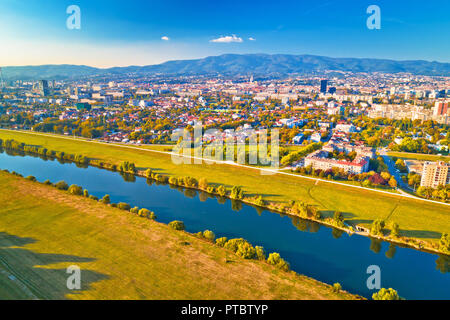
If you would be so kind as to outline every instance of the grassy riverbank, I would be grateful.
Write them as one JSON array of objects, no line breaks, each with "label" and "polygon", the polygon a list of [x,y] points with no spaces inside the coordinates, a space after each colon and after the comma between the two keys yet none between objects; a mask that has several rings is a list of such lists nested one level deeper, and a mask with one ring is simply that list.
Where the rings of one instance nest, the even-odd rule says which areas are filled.
[{"label": "grassy riverbank", "polygon": [[[0,299],[203,299],[351,299],[356,297],[344,292],[334,293],[330,286],[292,272],[285,272],[260,261],[245,260],[224,249],[181,231],[175,231],[166,225],[140,217],[86,198],[72,195],[52,187],[0,172],[0,282]],[[78,291],[69,291],[66,286],[67,277],[66,268],[71,265],[79,265],[82,271],[82,289]]]},{"label": "grassy riverbank", "polygon": [[288,176],[279,174],[266,176],[260,174],[259,170],[222,164],[209,165],[205,164],[187,164],[177,165],[172,162],[170,155],[132,148],[125,146],[109,144],[103,144],[53,135],[47,135],[0,130],[0,139],[13,139],[30,144],[42,146],[54,150],[75,154],[82,154],[92,159],[96,159],[117,165],[124,161],[134,162],[139,169],[151,168],[156,172],[171,176],[190,176],[198,179],[203,177],[213,184],[223,184],[230,188],[236,185],[242,186],[246,196],[262,195],[264,200],[281,203],[287,203],[292,200],[305,202],[317,206],[324,217],[331,217],[335,211],[343,212],[346,221],[368,227],[376,219],[381,219],[385,221],[387,226],[391,222],[399,223],[401,236],[415,238],[436,243],[440,239],[441,233],[450,231],[450,208],[444,205],[429,203],[418,200],[405,198],[364,189],[358,189],[341,185],[331,184],[324,181],[318,182],[304,178]]}]

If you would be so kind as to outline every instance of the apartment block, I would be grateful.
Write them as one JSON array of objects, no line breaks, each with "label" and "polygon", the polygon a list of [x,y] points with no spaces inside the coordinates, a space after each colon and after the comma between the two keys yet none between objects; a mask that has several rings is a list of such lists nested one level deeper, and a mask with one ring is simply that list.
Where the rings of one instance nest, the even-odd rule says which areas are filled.
[{"label": "apartment block", "polygon": [[441,185],[446,185],[450,183],[450,164],[442,161],[434,162],[430,162],[428,161],[424,163],[422,174],[421,182],[421,186],[426,187],[436,188]]}]

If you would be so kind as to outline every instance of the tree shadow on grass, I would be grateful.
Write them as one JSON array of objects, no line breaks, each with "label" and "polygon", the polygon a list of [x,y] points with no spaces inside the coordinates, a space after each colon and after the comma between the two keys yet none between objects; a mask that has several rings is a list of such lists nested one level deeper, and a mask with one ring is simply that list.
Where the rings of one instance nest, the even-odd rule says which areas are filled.
[{"label": "tree shadow on grass", "polygon": [[[41,299],[58,300],[67,299],[67,294],[80,294],[92,288],[90,284],[110,278],[108,276],[94,271],[83,269],[83,263],[95,261],[95,259],[71,255],[44,253],[38,253],[23,247],[29,244],[37,243],[36,239],[21,237],[4,232],[0,232],[0,286],[14,288],[13,292],[7,297],[0,296],[0,299],[6,298],[11,299]],[[74,265],[79,266],[81,271],[81,290],[70,290],[67,286],[67,280],[73,273],[67,273],[67,267]],[[59,269],[48,267],[54,264],[58,264],[63,263],[65,267]]]},{"label": "tree shadow on grass", "polygon": [[408,237],[421,238],[440,239],[442,235],[441,233],[432,231],[422,230],[400,230],[399,232],[401,236]]}]

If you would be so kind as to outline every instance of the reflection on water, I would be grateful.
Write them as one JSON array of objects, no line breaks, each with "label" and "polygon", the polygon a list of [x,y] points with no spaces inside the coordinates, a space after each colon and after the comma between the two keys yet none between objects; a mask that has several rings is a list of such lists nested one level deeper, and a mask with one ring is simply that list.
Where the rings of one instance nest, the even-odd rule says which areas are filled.
[{"label": "reflection on water", "polygon": [[149,179],[92,167],[88,167],[35,155],[31,157],[14,151],[7,151],[0,153],[0,168],[18,172],[25,176],[32,175],[42,182],[48,179],[53,182],[63,180],[70,184],[77,184],[88,190],[91,195],[101,198],[106,194],[110,195],[112,203],[124,202],[156,212],[160,222],[167,223],[174,220],[184,220],[188,232],[196,232],[208,229],[214,231],[218,237],[225,236],[229,238],[242,237],[254,244],[262,246],[269,252],[278,252],[290,263],[293,270],[327,283],[339,282],[345,290],[369,297],[374,293],[366,287],[367,267],[371,265],[377,265],[381,268],[382,287],[397,289],[400,295],[408,299],[450,299],[450,288],[449,260],[447,256],[426,253],[381,241],[356,235],[351,236],[340,230],[321,225],[315,222],[272,212],[234,200],[208,194],[204,192],[166,184]]}]

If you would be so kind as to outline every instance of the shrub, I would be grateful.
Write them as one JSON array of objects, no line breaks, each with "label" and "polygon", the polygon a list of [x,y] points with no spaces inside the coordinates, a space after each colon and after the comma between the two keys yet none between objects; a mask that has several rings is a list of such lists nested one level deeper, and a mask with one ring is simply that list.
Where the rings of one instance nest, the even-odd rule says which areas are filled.
[{"label": "shrub", "polygon": [[250,244],[245,239],[241,238],[234,238],[236,239],[232,239],[228,240],[224,246],[225,248],[234,252],[237,252],[239,245],[246,243]]},{"label": "shrub", "polygon": [[339,293],[341,291],[342,287],[340,284],[341,283],[334,283],[332,287],[332,291],[336,293]]},{"label": "shrub", "polygon": [[137,212],[138,216],[147,218],[152,220],[156,220],[156,216],[155,213],[145,208],[142,208]]},{"label": "shrub", "polygon": [[207,190],[208,186],[208,183],[206,179],[205,178],[201,178],[198,183],[198,187],[202,190]]},{"label": "shrub", "polygon": [[89,197],[89,193],[88,190],[85,189],[83,192],[84,197],[88,198]]},{"label": "shrub", "polygon": [[198,184],[197,180],[191,177],[187,176],[183,178],[183,182],[184,186],[189,187],[197,187],[198,185]]},{"label": "shrub", "polygon": [[89,199],[93,200],[98,201],[98,197],[91,195],[90,194]]},{"label": "shrub", "polygon": [[57,189],[62,190],[68,190],[69,186],[68,185],[65,181],[60,181],[56,183],[55,186]]},{"label": "shrub", "polygon": [[111,203],[111,207],[112,207],[116,208],[117,206],[117,204],[115,203]]},{"label": "shrub", "polygon": [[223,237],[216,239],[216,245],[221,246],[219,247],[224,247],[228,240],[227,237]]},{"label": "shrub", "polygon": [[26,179],[31,181],[35,182],[38,180],[33,176],[27,176]]},{"label": "shrub", "polygon": [[130,209],[130,212],[134,214],[138,214],[139,210],[139,208],[137,207],[133,207],[135,208]]},{"label": "shrub", "polygon": [[256,256],[258,260],[266,260],[266,253],[263,247],[259,246],[256,246],[255,248],[256,252]]},{"label": "shrub", "polygon": [[101,201],[105,204],[110,204],[110,197],[107,193],[102,199]]},{"label": "shrub", "polygon": [[119,209],[129,211],[131,208],[131,206],[127,203],[120,202],[117,206]]},{"label": "shrub", "polygon": [[177,230],[181,231],[185,230],[185,226],[183,222],[182,221],[178,221],[176,220],[171,222],[170,221],[169,226],[175,230]]},{"label": "shrub", "polygon": [[289,264],[282,258],[281,257],[279,253],[271,253],[268,258],[267,261],[268,263],[277,267],[285,271],[288,271],[290,268]]},{"label": "shrub", "polygon": [[206,190],[208,193],[214,193],[215,192],[215,188],[212,186],[208,186]]},{"label": "shrub", "polygon": [[204,238],[203,233],[200,231],[196,233],[195,232],[194,236],[199,238],[202,239]]},{"label": "shrub", "polygon": [[237,255],[245,259],[254,259],[257,257],[255,248],[249,243],[247,242],[242,243],[238,244],[238,248],[236,252]]},{"label": "shrub", "polygon": [[265,206],[265,202],[262,197],[263,196],[258,196],[255,201],[255,203],[257,206],[261,206],[261,207]]},{"label": "shrub", "polygon": [[147,216],[151,213],[150,212],[148,209],[144,208],[143,208],[138,211],[138,215],[141,217],[149,217]]},{"label": "shrub", "polygon": [[390,289],[381,288],[378,292],[373,294],[372,297],[373,300],[400,300],[400,298],[396,290],[389,288]]},{"label": "shrub", "polygon": [[74,184],[75,185],[71,185],[68,189],[68,192],[73,195],[83,195],[83,188],[79,186]]},{"label": "shrub", "polygon": [[175,177],[169,177],[169,181],[168,179],[169,184],[176,185],[178,184],[178,179]]},{"label": "shrub", "polygon": [[43,184],[48,185],[52,185],[51,181],[49,180],[47,180],[43,182]]},{"label": "shrub", "polygon": [[203,233],[203,237],[208,240],[210,241],[214,241],[215,237],[215,236],[214,232],[213,232],[209,230],[205,230]]},{"label": "shrub", "polygon": [[147,169],[145,172],[145,177],[150,178],[152,177],[152,170],[151,169]]}]

